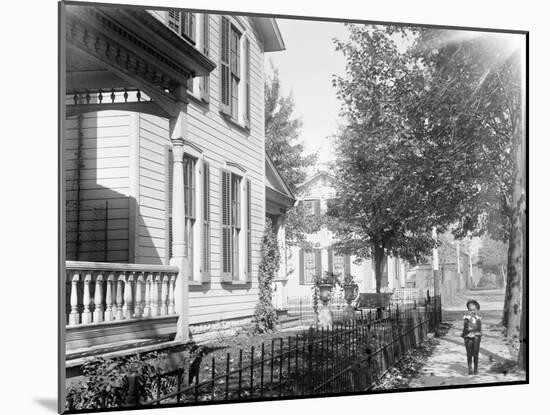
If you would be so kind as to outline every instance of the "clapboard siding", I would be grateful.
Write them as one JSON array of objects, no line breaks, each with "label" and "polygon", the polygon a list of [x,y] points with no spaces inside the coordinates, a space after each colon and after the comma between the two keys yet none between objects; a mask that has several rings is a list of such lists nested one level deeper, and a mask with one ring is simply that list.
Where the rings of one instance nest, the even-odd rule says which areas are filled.
[{"label": "clapboard siding", "polygon": [[65,150],[66,184],[66,248],[67,258],[88,261],[108,261],[125,262],[129,260],[129,225],[130,221],[129,176],[130,118],[127,113],[118,111],[98,112],[67,118]]},{"label": "clapboard siding", "polygon": [[[167,153],[171,147],[168,120],[151,115],[108,111],[100,115],[87,114],[69,119],[67,125],[67,150],[65,155],[67,171],[67,251],[75,254],[77,221],[80,217],[80,229],[90,229],[85,238],[80,238],[80,245],[89,250],[87,259],[158,264],[168,262],[167,243],[168,228],[167,207]],[[189,323],[196,324],[218,320],[252,316],[258,298],[257,274],[265,217],[265,168],[263,47],[257,34],[247,18],[238,18],[250,40],[251,76],[251,118],[249,131],[225,119],[219,112],[219,66],[210,74],[210,96],[209,105],[191,98],[187,110],[187,141],[201,149],[200,158],[208,161],[210,168],[211,270],[209,283],[201,286],[190,286]],[[232,286],[220,283],[220,168],[225,167],[227,162],[237,163],[246,169],[246,178],[251,180],[252,266],[252,284]],[[220,16],[211,14],[210,19],[210,59],[219,62],[219,32]],[[106,200],[109,204],[109,227],[95,230],[101,222],[94,217]],[[108,259],[102,258],[104,245],[93,238],[106,235],[109,245]],[[151,12],[158,19],[165,22],[166,12]],[[79,153],[79,137],[83,137]],[[200,253],[200,246],[196,244],[195,249]],[[84,204],[98,207],[83,207]],[[200,262],[200,254],[195,260]]]}]

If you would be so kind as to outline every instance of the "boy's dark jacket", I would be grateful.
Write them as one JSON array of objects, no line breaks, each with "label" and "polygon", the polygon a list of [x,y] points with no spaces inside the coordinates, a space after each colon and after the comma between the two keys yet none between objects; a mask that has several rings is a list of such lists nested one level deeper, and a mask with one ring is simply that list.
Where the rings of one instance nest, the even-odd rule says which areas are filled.
[{"label": "boy's dark jacket", "polygon": [[481,335],[481,319],[478,315],[474,324],[473,322],[473,325],[470,321],[471,316],[464,316],[464,325],[461,337],[465,337],[470,333],[478,334]]}]

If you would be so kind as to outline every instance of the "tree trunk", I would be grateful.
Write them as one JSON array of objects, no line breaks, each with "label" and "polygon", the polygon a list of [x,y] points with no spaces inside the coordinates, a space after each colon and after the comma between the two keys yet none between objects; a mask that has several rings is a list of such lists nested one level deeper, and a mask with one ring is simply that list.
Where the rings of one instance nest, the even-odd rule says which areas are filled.
[{"label": "tree trunk", "polygon": [[511,221],[511,227],[509,237],[508,259],[507,270],[507,284],[505,300],[505,319],[507,331],[507,336],[509,339],[520,338],[520,328],[522,301],[522,290],[524,247],[523,225],[525,210],[525,197],[523,187],[523,159],[522,155],[521,134],[519,126],[516,126],[515,136],[514,157],[514,171],[511,204],[512,208]]},{"label": "tree trunk", "polygon": [[374,248],[374,261],[375,275],[376,289],[376,293],[381,293],[382,271],[382,265],[384,257],[384,249],[375,243]]}]

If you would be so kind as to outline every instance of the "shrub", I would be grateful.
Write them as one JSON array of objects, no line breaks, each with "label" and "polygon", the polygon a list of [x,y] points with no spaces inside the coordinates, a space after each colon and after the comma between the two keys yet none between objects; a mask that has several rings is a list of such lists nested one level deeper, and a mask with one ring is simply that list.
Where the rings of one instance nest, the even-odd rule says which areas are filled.
[{"label": "shrub", "polygon": [[261,259],[258,272],[259,292],[259,300],[256,306],[253,318],[253,328],[255,332],[261,334],[275,330],[278,319],[276,311],[272,303],[272,282],[279,269],[280,261],[280,254],[277,240],[272,228],[271,220],[267,217],[262,244]]},{"label": "shrub", "polygon": [[[147,400],[153,398],[154,377],[158,374],[162,359],[157,352],[148,353],[112,359],[100,357],[89,359],[83,364],[82,369],[84,379],[68,387],[66,395],[68,409],[93,409],[115,407],[124,407],[128,391],[127,375],[137,375],[139,382],[139,395],[141,400]],[[161,393],[169,393],[169,386],[165,378],[161,385]]]}]

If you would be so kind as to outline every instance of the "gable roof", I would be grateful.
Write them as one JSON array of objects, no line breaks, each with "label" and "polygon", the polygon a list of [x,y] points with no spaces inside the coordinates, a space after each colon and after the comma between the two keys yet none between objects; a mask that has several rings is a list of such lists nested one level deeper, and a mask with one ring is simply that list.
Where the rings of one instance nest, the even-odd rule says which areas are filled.
[{"label": "gable roof", "polygon": [[298,191],[299,190],[305,187],[311,183],[323,177],[327,178],[329,181],[333,181],[334,177],[328,173],[329,172],[322,170],[320,170],[315,173],[307,178],[303,182],[298,185],[297,186]]},{"label": "gable roof", "polygon": [[293,193],[272,160],[267,151],[265,154],[265,173],[267,196],[271,195],[280,199],[289,207],[293,206],[296,200]]}]

